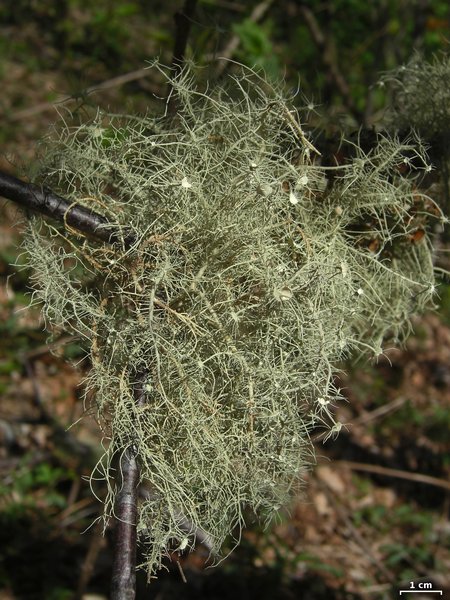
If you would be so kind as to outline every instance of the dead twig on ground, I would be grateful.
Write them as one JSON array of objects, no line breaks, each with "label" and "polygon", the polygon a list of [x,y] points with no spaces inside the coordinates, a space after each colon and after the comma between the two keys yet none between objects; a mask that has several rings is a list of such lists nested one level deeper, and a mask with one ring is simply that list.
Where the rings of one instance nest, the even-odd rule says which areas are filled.
[{"label": "dead twig on ground", "polygon": [[102,525],[101,521],[98,521],[92,532],[89,547],[81,568],[79,581],[77,591],[74,600],[82,600],[88,585],[92,577],[93,571],[95,565],[100,551],[105,542],[105,541],[102,535]]},{"label": "dead twig on ground", "polygon": [[341,465],[350,469],[353,470],[366,472],[388,477],[399,478],[442,488],[446,490],[450,490],[450,482],[434,477],[418,473],[384,467],[380,465],[374,465],[342,460],[340,461],[335,461],[334,464]]},{"label": "dead twig on ground", "polygon": [[[147,79],[150,72],[148,67],[144,67],[109,79],[81,90],[78,94],[68,95],[63,95],[60,100],[53,102],[46,102],[35,105],[16,112],[11,115],[6,117],[10,122],[15,122],[30,118],[47,111],[53,110],[57,107],[72,101],[76,101],[81,97],[86,97],[95,93],[114,88],[119,87],[132,82]],[[151,93],[158,95],[161,89],[151,85],[147,80],[146,85],[148,89],[149,85]]]},{"label": "dead twig on ground", "polygon": [[68,335],[63,335],[58,339],[53,342],[49,342],[41,345],[35,348],[28,350],[21,355],[28,360],[37,358],[38,357],[55,351],[60,348],[65,346],[76,339],[74,335],[66,334]]},{"label": "dead twig on ground", "polygon": [[349,423],[350,426],[357,425],[365,424],[369,422],[373,421],[389,413],[397,410],[404,405],[408,398],[405,397],[399,397],[390,402],[385,405],[381,406],[374,410],[369,412],[365,412],[358,417],[353,420]]}]

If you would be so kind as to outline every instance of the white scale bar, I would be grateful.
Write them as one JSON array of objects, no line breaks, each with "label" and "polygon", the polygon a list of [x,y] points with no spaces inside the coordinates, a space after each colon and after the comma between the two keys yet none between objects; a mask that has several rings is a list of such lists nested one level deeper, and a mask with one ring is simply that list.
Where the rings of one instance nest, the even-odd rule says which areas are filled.
[{"label": "white scale bar", "polygon": [[443,591],[441,590],[423,589],[419,589],[421,590],[400,590],[399,593],[401,595],[404,593],[423,593],[421,594],[428,593],[437,593],[441,595],[443,594]]}]

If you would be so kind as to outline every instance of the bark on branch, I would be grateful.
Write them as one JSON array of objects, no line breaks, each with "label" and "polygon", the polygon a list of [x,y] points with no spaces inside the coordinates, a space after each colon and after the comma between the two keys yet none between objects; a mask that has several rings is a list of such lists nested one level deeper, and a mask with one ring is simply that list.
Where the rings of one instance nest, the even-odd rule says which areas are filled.
[{"label": "bark on branch", "polygon": [[195,12],[197,0],[185,0],[184,5],[181,11],[175,13],[174,17],[176,28],[172,62],[173,75],[176,76],[180,72],[184,62],[186,49],[192,22]]},{"label": "bark on branch", "polygon": [[[137,512],[138,489],[140,473],[137,457],[138,449],[131,444],[120,458],[121,486],[116,498],[115,513],[117,520],[115,538],[112,584],[111,589],[111,600],[134,600],[136,589],[136,559],[137,537]],[[138,377],[133,389],[136,406],[142,406],[146,401],[146,397],[144,387],[146,375],[144,371]]]},{"label": "bark on branch", "polygon": [[136,530],[137,520],[137,490],[139,482],[139,468],[135,448],[128,448],[120,459],[121,480],[121,488],[117,495],[115,505],[115,513],[117,521],[115,533],[114,554],[112,573],[111,600],[134,600],[136,584],[136,554],[137,534]]},{"label": "bark on branch", "polygon": [[13,176],[0,171],[0,196],[12,201],[29,210],[51,218],[84,234],[106,243],[122,242],[128,247],[132,245],[136,238],[130,233],[126,233],[124,237],[122,231],[115,225],[111,223],[103,216],[77,203],[63,198],[47,188],[30,183],[26,183]]}]

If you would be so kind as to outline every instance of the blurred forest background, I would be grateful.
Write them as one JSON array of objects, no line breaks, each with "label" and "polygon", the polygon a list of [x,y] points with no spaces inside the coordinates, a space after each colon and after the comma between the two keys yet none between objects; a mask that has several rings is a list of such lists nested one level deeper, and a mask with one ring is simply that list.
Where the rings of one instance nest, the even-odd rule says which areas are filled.
[{"label": "blurred forest background", "polygon": [[[435,312],[413,320],[414,331],[405,348],[389,350],[377,363],[358,362],[344,365],[340,385],[350,401],[339,408],[337,418],[347,425],[336,440],[315,439],[318,467],[308,476],[305,491],[269,530],[252,525],[244,533],[240,546],[217,568],[204,570],[207,553],[202,547],[181,561],[187,584],[172,563],[148,589],[140,579],[138,598],[329,599],[395,598],[410,581],[430,583],[450,595],[450,441],[450,286],[443,281],[439,287],[440,305]],[[29,308],[28,271],[20,267],[21,214],[13,204],[0,201],[0,600],[99,600],[107,598],[111,571],[110,532],[103,539],[99,525],[92,525],[102,509],[86,481],[101,452],[99,432],[91,410],[82,406],[80,382],[90,367],[75,339],[60,334],[49,344],[38,306]],[[355,134],[360,126],[381,128],[390,92],[378,84],[381,74],[408,61],[416,50],[429,59],[435,54],[448,53],[450,6],[447,0],[338,0],[280,1],[198,0],[186,54],[205,67],[205,75],[212,83],[234,67],[215,58],[223,56],[264,69],[271,79],[284,81],[301,106],[308,105],[308,128],[316,135]],[[59,116],[87,118],[99,106],[114,112],[130,113],[158,109],[167,90],[156,70],[143,69],[156,56],[165,64],[171,64],[176,29],[174,15],[183,8],[181,0],[58,0],[3,0],[0,6],[0,66],[1,90],[0,168],[22,177],[38,158],[37,142]]]}]

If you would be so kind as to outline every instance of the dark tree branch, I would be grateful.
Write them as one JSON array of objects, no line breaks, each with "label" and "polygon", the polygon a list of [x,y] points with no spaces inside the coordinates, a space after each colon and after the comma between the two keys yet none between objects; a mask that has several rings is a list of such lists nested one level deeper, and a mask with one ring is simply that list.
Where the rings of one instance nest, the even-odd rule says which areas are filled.
[{"label": "dark tree branch", "polygon": [[[137,502],[140,471],[137,459],[138,449],[132,445],[125,450],[120,459],[121,487],[116,497],[115,514],[117,521],[116,529],[111,594],[111,600],[134,600],[136,585],[136,557],[137,535]],[[146,403],[146,397],[144,387],[146,376],[145,372],[138,374],[138,380],[134,385],[133,390],[135,402],[138,407]]]},{"label": "dark tree branch", "polygon": [[0,171],[0,196],[15,202],[24,208],[51,218],[65,225],[75,229],[100,241],[111,243],[122,241],[128,247],[132,245],[136,238],[130,233],[126,233],[122,239],[122,233],[116,225],[112,224],[103,216],[75,202],[70,201],[56,194],[47,188],[30,183],[26,183],[13,176]]},{"label": "dark tree branch", "polygon": [[174,17],[176,28],[172,62],[173,76],[176,77],[181,70],[185,57],[186,48],[189,35],[196,8],[197,0],[185,0],[184,5],[181,11],[175,13]]},{"label": "dark tree branch", "polygon": [[[182,10],[175,13],[174,17],[175,23],[175,33],[173,53],[171,66],[172,72],[172,78],[174,79],[180,74],[184,62],[186,49],[190,31],[196,8],[197,0],[185,0]],[[171,83],[169,83],[168,96],[169,100],[168,109],[169,113],[175,114],[177,107],[176,101],[173,95],[173,88]]]},{"label": "dark tree branch", "polygon": [[[140,476],[140,471],[137,459],[137,450],[132,442],[120,458],[120,489],[117,495],[115,507],[115,514],[117,521],[114,552],[111,600],[134,600],[136,583],[137,503],[137,493]],[[102,241],[110,243],[122,240],[119,229],[108,222],[103,216],[82,206],[61,197],[49,190],[30,183],[25,183],[14,177],[0,171],[0,195],[15,202],[21,206],[51,218]],[[145,402],[145,393],[144,389],[145,373],[138,375],[138,379],[133,388],[134,398],[138,406]],[[128,234],[123,241],[128,248],[135,241],[132,234]]]},{"label": "dark tree branch", "polygon": [[136,530],[137,520],[137,491],[139,480],[139,467],[137,461],[135,448],[131,447],[126,449],[121,459],[120,469],[122,481],[120,490],[117,495],[115,505],[115,514],[117,521],[115,535],[113,568],[112,570],[111,600],[134,600],[136,583],[136,554],[137,534]]}]

